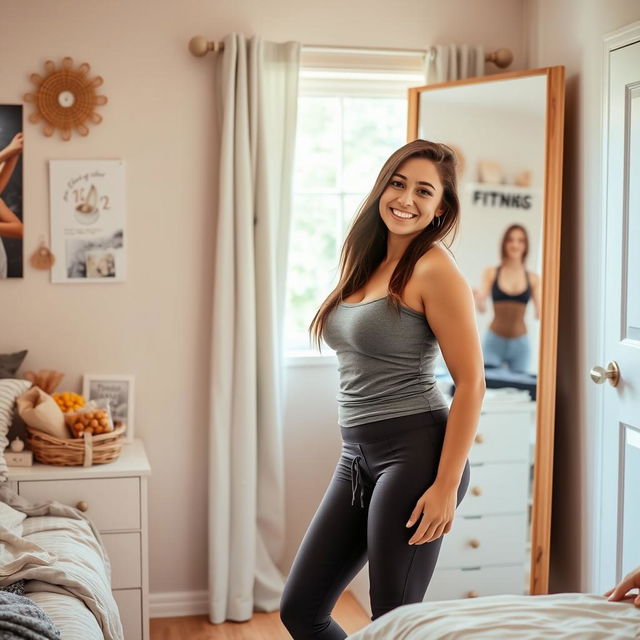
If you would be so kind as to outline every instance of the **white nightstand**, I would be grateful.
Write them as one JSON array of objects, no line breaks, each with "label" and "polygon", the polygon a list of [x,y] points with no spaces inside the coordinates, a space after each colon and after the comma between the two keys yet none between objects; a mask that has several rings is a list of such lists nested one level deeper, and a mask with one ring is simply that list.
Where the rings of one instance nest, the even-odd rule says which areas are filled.
[{"label": "white nightstand", "polygon": [[9,481],[16,492],[33,501],[55,500],[82,509],[95,524],[105,542],[112,567],[112,590],[119,609],[126,640],[149,640],[148,587],[148,544],[147,477],[151,472],[142,441],[136,438],[133,443],[124,445],[119,457],[115,462],[87,467],[65,467],[36,463],[31,467],[9,467]]}]

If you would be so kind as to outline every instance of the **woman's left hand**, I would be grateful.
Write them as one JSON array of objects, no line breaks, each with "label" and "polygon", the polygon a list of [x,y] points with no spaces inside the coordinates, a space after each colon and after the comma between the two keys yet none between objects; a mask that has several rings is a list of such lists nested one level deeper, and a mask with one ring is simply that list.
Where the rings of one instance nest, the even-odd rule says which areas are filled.
[{"label": "woman's left hand", "polygon": [[422,514],[421,522],[408,543],[413,544],[421,544],[430,542],[449,532],[454,518],[457,496],[457,489],[449,489],[434,483],[427,490],[418,500],[406,526],[412,526]]}]

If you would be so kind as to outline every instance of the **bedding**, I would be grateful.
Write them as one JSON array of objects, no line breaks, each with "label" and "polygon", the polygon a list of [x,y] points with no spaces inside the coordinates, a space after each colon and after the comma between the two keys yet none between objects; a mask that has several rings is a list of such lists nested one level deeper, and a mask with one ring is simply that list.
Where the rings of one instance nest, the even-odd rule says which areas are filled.
[{"label": "bedding", "polygon": [[4,591],[0,591],[0,639],[5,640],[61,640],[60,633],[54,624],[41,607],[28,598],[18,594]]},{"label": "bedding", "polygon": [[5,485],[0,485],[0,501],[14,510],[28,516],[21,522],[9,529],[0,519],[0,587],[25,579],[24,594],[43,608],[60,631],[63,638],[89,640],[124,640],[123,632],[116,603],[111,592],[110,563],[100,536],[94,525],[82,513],[71,507],[55,502],[34,505]]},{"label": "bedding", "polygon": [[513,595],[490,596],[467,599],[417,603],[400,606],[377,619],[361,630],[348,636],[347,640],[562,640],[623,640],[640,638],[640,610],[630,601],[610,602],[602,595],[573,593],[537,596]]}]

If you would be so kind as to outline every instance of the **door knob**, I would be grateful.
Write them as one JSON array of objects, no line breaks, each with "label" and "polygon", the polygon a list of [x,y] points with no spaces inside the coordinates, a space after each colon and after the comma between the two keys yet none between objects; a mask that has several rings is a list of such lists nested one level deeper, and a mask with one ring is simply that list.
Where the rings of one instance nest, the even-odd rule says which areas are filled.
[{"label": "door knob", "polygon": [[614,360],[608,363],[606,370],[600,366],[595,366],[591,369],[590,376],[593,381],[597,384],[603,384],[608,379],[609,383],[614,387],[618,384],[620,371],[618,365]]}]

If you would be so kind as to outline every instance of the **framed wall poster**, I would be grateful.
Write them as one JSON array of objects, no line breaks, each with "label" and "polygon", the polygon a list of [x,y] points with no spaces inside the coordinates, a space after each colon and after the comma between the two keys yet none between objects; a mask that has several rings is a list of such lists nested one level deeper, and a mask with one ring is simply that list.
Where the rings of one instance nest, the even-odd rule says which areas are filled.
[{"label": "framed wall poster", "polygon": [[84,374],[83,379],[83,395],[86,401],[106,398],[110,400],[111,415],[114,420],[118,419],[126,424],[125,434],[127,443],[133,442],[134,436],[134,377],[129,375],[110,375]]},{"label": "framed wall poster", "polygon": [[55,283],[79,282],[84,283],[109,282],[124,282],[126,269],[125,250],[125,175],[124,160],[49,160],[51,224],[51,251],[58,257],[51,271],[51,281]]},{"label": "framed wall poster", "polygon": [[0,224],[0,278],[23,278],[23,245],[24,223],[23,200],[23,168],[22,155],[24,142],[23,129],[23,107],[19,104],[0,104]]}]

